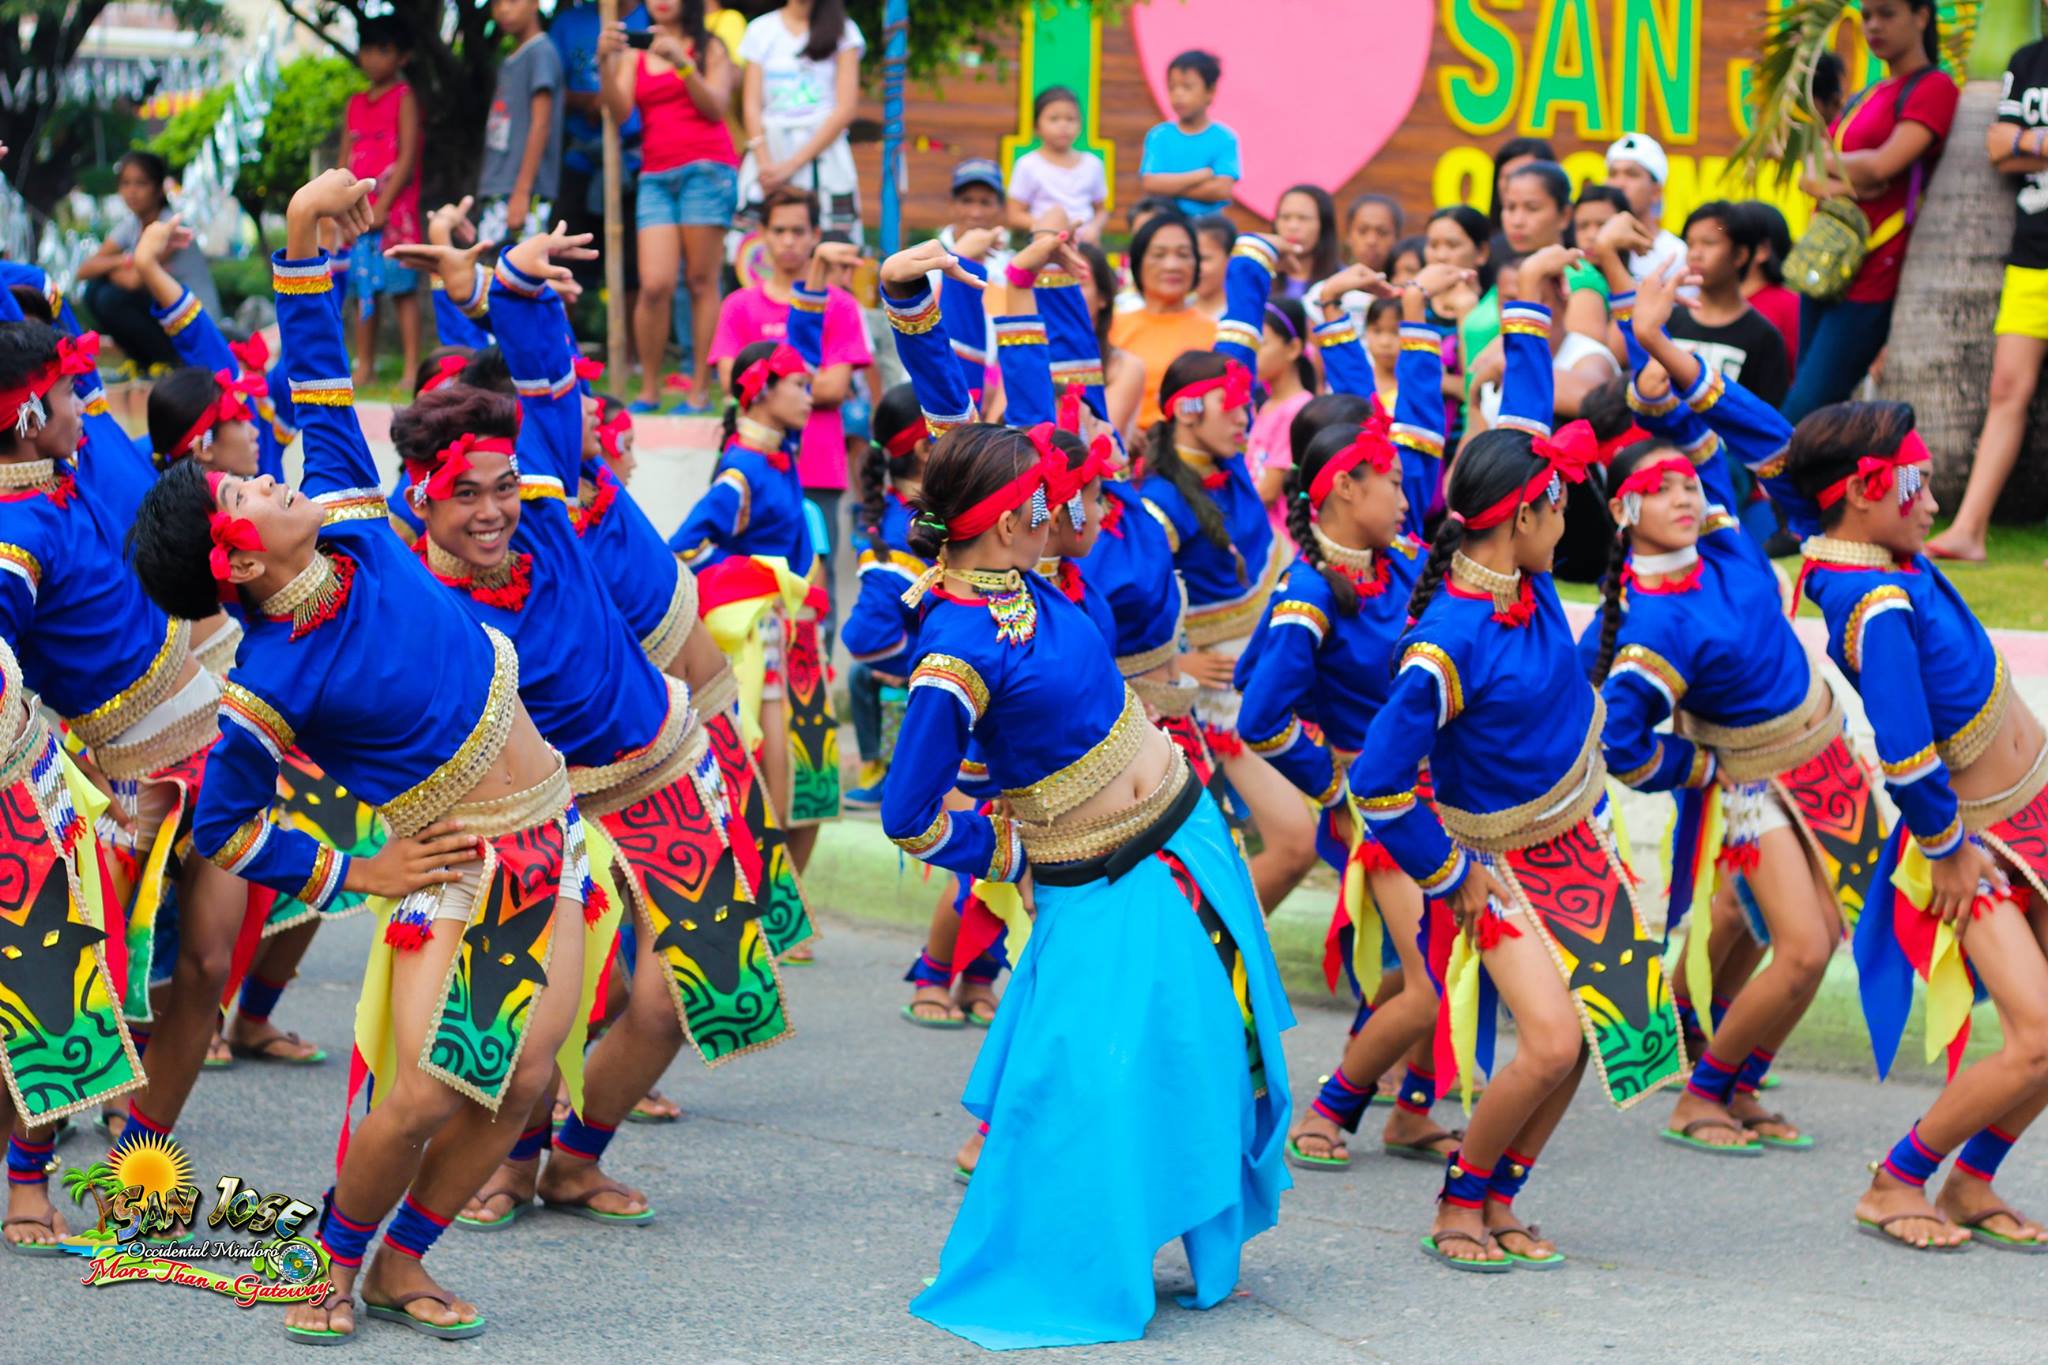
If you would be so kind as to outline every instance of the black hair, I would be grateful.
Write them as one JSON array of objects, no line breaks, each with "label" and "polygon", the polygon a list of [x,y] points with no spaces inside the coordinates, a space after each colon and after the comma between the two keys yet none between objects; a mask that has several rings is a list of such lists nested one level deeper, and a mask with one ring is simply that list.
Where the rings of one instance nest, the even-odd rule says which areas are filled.
[{"label": "black hair", "polygon": [[1053,104],[1065,102],[1073,104],[1078,112],[1080,108],[1080,99],[1074,90],[1064,85],[1054,85],[1041,90],[1034,99],[1032,109],[1032,119],[1034,127],[1040,116]]},{"label": "black hair", "polygon": [[[766,195],[762,201],[759,213],[760,221],[765,228],[775,209],[798,204],[805,209],[810,227],[814,230],[820,227],[822,219],[819,199],[814,191],[791,184],[784,184]],[[836,5],[839,0],[829,0]]]},{"label": "black hair", "polygon": [[1587,393],[1581,401],[1580,416],[1587,421],[1597,440],[1604,442],[1619,436],[1635,424],[1635,417],[1628,404],[1629,375],[1623,374],[1610,379]]},{"label": "black hair", "polygon": [[1328,393],[1312,398],[1298,410],[1290,422],[1288,436],[1290,454],[1297,462],[1318,433],[1327,427],[1338,424],[1363,425],[1372,411],[1372,401],[1355,395],[1342,393]]},{"label": "black hair", "polygon": [[1479,290],[1483,293],[1491,288],[1499,263],[1492,258],[1493,232],[1497,224],[1489,221],[1488,216],[1468,205],[1454,204],[1439,208],[1430,215],[1428,222],[1433,223],[1442,220],[1451,222],[1467,237],[1479,254],[1477,269]]},{"label": "black hair", "polygon": [[402,54],[409,54],[416,49],[411,27],[402,16],[394,12],[364,19],[357,26],[358,51],[372,47],[389,48]]},{"label": "black hair", "polygon": [[458,374],[466,374],[467,367],[477,353],[472,347],[447,345],[437,347],[425,354],[416,368],[411,387],[413,394],[416,398],[422,387],[439,375],[442,360],[451,357],[460,358],[464,363],[464,370]]},{"label": "black hair", "polygon": [[177,443],[220,397],[221,387],[213,372],[196,366],[183,366],[164,375],[151,386],[146,403],[146,425],[155,462],[161,465],[168,462]]},{"label": "black hair", "polygon": [[1399,202],[1391,196],[1375,192],[1367,192],[1354,197],[1345,209],[1344,223],[1347,230],[1360,211],[1368,205],[1375,205],[1385,208],[1391,217],[1395,236],[1399,238],[1405,225],[1405,213]]},{"label": "black hair", "polygon": [[1940,16],[1935,0],[1906,0],[1909,11],[1916,13],[1924,11],[1927,15],[1927,24],[1922,33],[1922,50],[1929,65],[1938,67],[1940,62]]},{"label": "black hair", "polygon": [[[1533,451],[1530,434],[1511,428],[1492,428],[1475,436],[1460,450],[1444,489],[1446,511],[1465,517],[1477,515],[1525,485],[1536,475],[1541,462]],[[1410,621],[1420,621],[1456,554],[1467,538],[1465,522],[1448,514],[1439,525],[1427,560],[1411,597],[1408,613]],[[1477,534],[1484,539],[1501,532],[1497,526]],[[1505,526],[1512,528],[1512,516]]]},{"label": "black hair", "polygon": [[886,447],[894,438],[924,418],[913,386],[905,381],[889,388],[875,404],[871,418],[872,439],[860,465],[862,528],[879,547],[885,507],[885,494],[891,480],[916,478],[924,460],[914,449],[899,456],[892,456]]},{"label": "black hair", "polygon": [[1525,157],[1534,157],[1537,161],[1556,162],[1557,154],[1551,143],[1544,139],[1533,137],[1514,137],[1503,143],[1496,151],[1493,158],[1495,192],[1491,195],[1491,206],[1487,215],[1492,229],[1498,230],[1501,225],[1502,196],[1498,191],[1502,188],[1500,170],[1508,162]]},{"label": "black hair", "polygon": [[495,391],[459,383],[438,388],[418,397],[413,403],[392,413],[389,435],[400,457],[410,466],[430,465],[441,450],[466,434],[509,439],[518,436],[520,411],[517,399]]},{"label": "black hair", "polygon": [[1567,210],[1572,204],[1569,175],[1555,161],[1539,160],[1524,164],[1513,171],[1503,183],[1503,191],[1507,184],[1526,178],[1534,178],[1540,181],[1544,192],[1560,210]]},{"label": "black hair", "polygon": [[1290,340],[1301,343],[1303,347],[1302,353],[1295,358],[1296,375],[1303,388],[1313,394],[1318,386],[1319,377],[1309,352],[1313,345],[1311,337],[1312,332],[1305,309],[1298,298],[1282,297],[1269,299],[1265,306],[1265,325],[1274,325],[1276,315],[1279,322],[1277,329]]},{"label": "black hair", "polygon": [[168,162],[159,154],[137,149],[124,154],[117,163],[117,170],[130,167],[141,171],[153,184],[161,206],[167,206],[168,202],[165,186],[169,173]]},{"label": "black hair", "polygon": [[1363,429],[1358,422],[1344,422],[1323,427],[1312,439],[1288,475],[1285,493],[1287,528],[1303,558],[1317,569],[1332,594],[1333,604],[1341,616],[1355,616],[1360,606],[1356,587],[1348,577],[1326,563],[1313,531],[1314,507],[1308,495],[1316,477],[1331,460],[1349,448]]},{"label": "black hair", "polygon": [[1220,80],[1221,68],[1219,58],[1203,49],[1189,49],[1175,56],[1168,64],[1167,71],[1186,71],[1198,76],[1212,92]]},{"label": "black hair", "polygon": [[[1318,224],[1318,239],[1307,264],[1308,280],[1317,281],[1329,278],[1339,269],[1341,254],[1335,201],[1328,191],[1312,183],[1303,182],[1291,186],[1282,192],[1281,200],[1292,194],[1300,194],[1309,198],[1315,207]],[[1281,274],[1276,273],[1273,282],[1276,291],[1284,287]]]},{"label": "black hair", "polygon": [[18,283],[9,286],[9,292],[26,318],[48,324],[55,322],[55,315],[48,298],[42,291],[29,284]]},{"label": "black hair", "polygon": [[1843,98],[1846,68],[1842,58],[1831,50],[1823,50],[1816,60],[1809,86],[1814,105],[1818,108],[1836,103]]},{"label": "black hair", "polygon": [[598,406],[597,418],[600,423],[610,420],[627,407],[624,401],[612,393],[593,390],[590,395]]},{"label": "black hair", "polygon": [[[1139,219],[1166,213],[1180,214],[1178,202],[1169,196],[1146,195],[1138,199],[1132,206],[1129,212],[1129,221],[1136,225]],[[1134,226],[1133,233],[1140,229]]]},{"label": "black hair", "polygon": [[1152,242],[1161,231],[1176,230],[1186,233],[1193,258],[1190,293],[1198,286],[1201,275],[1200,254],[1193,227],[1187,218],[1176,210],[1150,218],[1134,235],[1128,255],[1129,266],[1134,286],[1142,296],[1144,289],[1143,280],[1144,258]]},{"label": "black hair", "polygon": [[1747,271],[1749,264],[1766,244],[1764,225],[1757,217],[1745,211],[1742,205],[1726,200],[1712,200],[1698,206],[1687,217],[1679,234],[1682,239],[1687,237],[1695,223],[1710,222],[1718,224],[1740,255],[1737,267],[1738,277]]},{"label": "black hair", "polygon": [[1212,213],[1198,216],[1192,219],[1190,224],[1197,241],[1197,257],[1199,263],[1199,247],[1201,239],[1205,238],[1219,245],[1227,258],[1233,248],[1238,234],[1236,226],[1228,217],[1220,213]]},{"label": "black hair", "polygon": [[517,388],[502,352],[493,345],[475,351],[458,377],[460,384],[516,398]]},{"label": "black hair", "polygon": [[[730,398],[722,418],[720,444],[721,450],[732,441],[737,432],[737,425],[740,414],[740,400],[738,394],[738,377],[757,362],[768,359],[777,347],[778,343],[767,340],[750,343],[732,360],[733,385]],[[767,385],[760,392],[767,392]]]},{"label": "black hair", "polygon": [[1767,283],[1781,287],[1784,282],[1782,263],[1792,249],[1792,239],[1789,226],[1783,214],[1776,206],[1764,201],[1750,200],[1739,205],[1741,212],[1755,223],[1760,240],[1769,249],[1761,259],[1761,269]]},{"label": "black hair", "polygon": [[220,610],[220,587],[208,567],[212,544],[209,517],[217,508],[204,469],[193,460],[175,461],[147,487],[127,536],[127,555],[147,596],[173,618],[195,621],[211,617]]},{"label": "black hair", "polygon": [[[1175,487],[1195,515],[1201,536],[1218,549],[1235,550],[1221,509],[1202,484],[1201,477],[1181,458],[1176,443],[1176,415],[1167,409],[1146,435],[1145,478],[1159,477]],[[1187,385],[1222,376],[1226,372],[1227,360],[1215,351],[1185,351],[1169,365],[1161,381],[1161,395],[1171,395]],[[1237,567],[1241,578],[1246,574],[1242,561]]]},{"label": "black hair", "polygon": [[[1625,194],[1619,188],[1609,185],[1588,183],[1582,186],[1574,203],[1574,208],[1593,203],[1604,203],[1619,213],[1632,212]],[[1567,246],[1582,247],[1589,245],[1576,240],[1576,222],[1567,225],[1563,240]]]},{"label": "black hair", "polygon": [[[1610,672],[1619,630],[1624,616],[1621,601],[1621,578],[1630,547],[1628,527],[1617,525],[1613,530],[1605,573],[1600,581],[1601,601],[1601,631],[1596,659],[1589,672],[1590,681],[1598,689]],[[1671,441],[1654,437],[1633,442],[1615,455],[1607,470],[1607,487],[1618,488],[1640,464],[1652,456],[1678,450]]]},{"label": "black hair", "polygon": [[1387,259],[1387,274],[1392,274],[1396,264],[1402,255],[1412,253],[1423,265],[1427,265],[1427,242],[1425,237],[1420,235],[1411,235],[1396,242]]},{"label": "black hair", "polygon": [[1368,306],[1365,315],[1365,324],[1368,328],[1383,317],[1391,315],[1399,317],[1402,301],[1398,298],[1374,297]]},{"label": "black hair", "polygon": [[[1830,404],[1807,415],[1796,427],[1786,450],[1786,473],[1800,493],[1817,505],[1819,492],[1855,471],[1859,458],[1868,455],[1892,455],[1916,425],[1915,412],[1909,404],[1893,401],[1853,402]],[[1818,511],[1823,530],[1834,528],[1848,508],[1844,498]]]},{"label": "black hair", "polygon": [[1115,312],[1115,299],[1119,286],[1117,274],[1105,251],[1097,243],[1078,243],[1078,250],[1089,265],[1091,283],[1096,297],[1095,314],[1091,321],[1096,336],[1098,353],[1106,364],[1110,349],[1108,334]]},{"label": "black hair", "polygon": [[953,428],[942,436],[928,459],[918,495],[910,500],[912,520],[907,539],[911,551],[927,560],[935,559],[948,542],[943,527],[980,501],[996,493],[1039,457],[1024,433],[1002,425],[972,423]]},{"label": "black hair", "polygon": [[[0,390],[18,388],[55,358],[61,334],[50,324],[32,319],[0,323]],[[0,425],[0,448],[20,443],[11,420]]]},{"label": "black hair", "polygon": [[809,61],[820,62],[833,58],[839,48],[847,20],[845,0],[814,0],[811,11],[807,43],[803,54]]},{"label": "black hair", "polygon": [[[689,41],[698,65],[703,66],[705,51],[711,38],[706,29],[705,0],[679,0],[678,24]],[[821,4],[814,7],[812,26],[813,44],[816,37],[818,25],[818,11],[825,7]],[[839,35],[834,33],[832,47],[836,51]],[[813,58],[813,60],[825,60],[830,53]]]}]

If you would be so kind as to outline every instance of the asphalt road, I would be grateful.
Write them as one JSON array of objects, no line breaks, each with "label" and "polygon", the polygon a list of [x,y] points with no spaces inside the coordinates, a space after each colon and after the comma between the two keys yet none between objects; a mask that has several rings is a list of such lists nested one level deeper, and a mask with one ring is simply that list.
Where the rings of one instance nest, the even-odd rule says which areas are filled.
[{"label": "asphalt road", "polygon": [[[1817,1149],[1742,1162],[1690,1154],[1656,1142],[1661,1099],[1620,1115],[1582,1094],[1521,1203],[1575,1259],[1563,1272],[1479,1278],[1442,1271],[1417,1253],[1438,1176],[1426,1165],[1372,1158],[1345,1175],[1301,1175],[1278,1226],[1249,1247],[1239,1295],[1205,1315],[1172,1305],[1188,1274],[1176,1247],[1159,1256],[1160,1310],[1146,1342],[1066,1353],[1061,1359],[1176,1362],[1575,1360],[1685,1361],[2016,1360],[2037,1358],[2048,1324],[2047,1260],[1974,1249],[1960,1256],[1919,1258],[1852,1234],[1850,1211],[1866,1167],[1924,1106],[1930,1090],[1794,1072],[1773,1098],[1818,1137]],[[614,1229],[544,1212],[497,1236],[449,1232],[431,1257],[437,1275],[484,1308],[492,1326],[481,1340],[445,1346],[375,1322],[343,1350],[348,1361],[514,1359],[563,1365],[649,1355],[682,1362],[951,1362],[981,1354],[905,1312],[935,1262],[959,1196],[949,1158],[969,1126],[955,1103],[981,1034],[914,1030],[895,1017],[914,937],[899,928],[828,916],[818,965],[788,973],[797,1038],[713,1073],[679,1061],[664,1083],[688,1114],[674,1127],[629,1126],[612,1147],[614,1174],[647,1190],[662,1217],[650,1227]],[[278,1019],[328,1047],[337,1060],[309,1071],[245,1064],[204,1077],[179,1129],[207,1195],[221,1173],[313,1200],[329,1184],[356,973],[370,927],[361,918],[324,931]],[[275,1360],[288,1352],[276,1309],[238,1310],[219,1297],[165,1285],[81,1288],[82,1262],[0,1258],[0,1360],[32,1362],[200,1354],[212,1365]],[[1287,1049],[1297,1099],[1334,1057],[1346,1016],[1308,1008]],[[2023,1206],[2048,1213],[2048,1160],[2034,1139],[2011,1156],[2001,1188]],[[76,1136],[59,1153],[70,1163],[92,1160],[93,1144]],[[1161,1114],[1160,1142],[1175,1140],[1171,1114]]]}]

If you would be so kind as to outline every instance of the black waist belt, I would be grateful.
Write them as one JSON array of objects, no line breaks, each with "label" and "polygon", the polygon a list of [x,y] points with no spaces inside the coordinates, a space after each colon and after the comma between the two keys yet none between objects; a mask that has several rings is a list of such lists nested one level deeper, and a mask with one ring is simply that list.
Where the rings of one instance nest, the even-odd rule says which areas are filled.
[{"label": "black waist belt", "polygon": [[1081,886],[1097,880],[1117,881],[1146,859],[1162,850],[1173,835],[1193,813],[1204,789],[1190,778],[1159,818],[1124,845],[1109,853],[1080,861],[1032,865],[1031,874],[1036,884],[1051,886]]}]

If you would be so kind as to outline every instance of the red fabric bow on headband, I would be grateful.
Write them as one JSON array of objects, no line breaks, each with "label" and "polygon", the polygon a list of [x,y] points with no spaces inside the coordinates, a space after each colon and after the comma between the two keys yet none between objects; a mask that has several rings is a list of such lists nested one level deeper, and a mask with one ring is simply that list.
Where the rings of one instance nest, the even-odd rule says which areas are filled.
[{"label": "red fabric bow on headband", "polygon": [[418,390],[418,394],[424,394],[456,381],[466,368],[469,359],[465,356],[452,354],[440,357],[436,364],[436,371],[421,384]]},{"label": "red fabric bow on headband", "polygon": [[918,443],[929,437],[929,429],[923,417],[919,416],[884,443],[885,449],[891,459],[900,459],[908,455]]},{"label": "red fabric bow on headband", "polygon": [[1321,468],[1311,482],[1309,496],[1312,507],[1319,507],[1332,491],[1336,478],[1364,463],[1378,473],[1386,473],[1397,465],[1399,455],[1388,434],[1389,425],[1381,411],[1375,408],[1355,439]]},{"label": "red fabric bow on headband", "polygon": [[1611,496],[1619,498],[1634,495],[1647,496],[1659,492],[1666,474],[1674,474],[1686,480],[1697,481],[1697,472],[1690,461],[1681,456],[1673,454],[1638,466],[1611,492]]},{"label": "red fabric bow on headband", "polygon": [[1081,435],[1084,397],[1084,389],[1080,384],[1069,383],[1063,387],[1058,400],[1056,426],[1075,435]]},{"label": "red fabric bow on headband", "polygon": [[235,358],[242,374],[241,383],[243,392],[249,396],[258,398],[270,396],[266,372],[271,358],[269,348],[263,333],[257,332],[244,342],[228,342],[228,348]]},{"label": "red fabric bow on headband", "polygon": [[633,430],[632,414],[622,405],[610,417],[597,424],[596,433],[602,451],[612,459],[622,458],[621,442],[624,435]]},{"label": "red fabric bow on headband", "polygon": [[498,453],[514,457],[514,442],[503,437],[487,437],[466,433],[436,454],[434,471],[424,481],[424,497],[430,500],[445,500],[453,496],[457,479],[472,468],[471,454]]},{"label": "red fabric bow on headband", "polygon": [[1600,462],[1600,445],[1587,422],[1576,421],[1559,430],[1552,438],[1536,438],[1531,445],[1531,452],[1545,463],[1519,490],[1512,492],[1481,512],[1468,517],[1452,511],[1449,516],[1465,525],[1468,531],[1484,530],[1505,522],[1523,506],[1534,502],[1546,493],[1554,479],[1573,484],[1584,482],[1589,468]]},{"label": "red fabric bow on headband", "polygon": [[1210,378],[1194,381],[1162,398],[1161,411],[1169,417],[1176,412],[1178,403],[1202,398],[1211,391],[1220,390],[1224,397],[1224,411],[1231,411],[1246,406],[1252,399],[1252,376],[1247,368],[1235,360],[1227,361],[1225,373]]},{"label": "red fabric bow on headband", "polygon": [[[167,461],[178,459],[192,452],[208,435],[224,422],[252,420],[252,413],[247,401],[252,380],[238,377],[223,369],[213,373],[220,390],[213,402],[203,409],[193,423],[173,446],[166,456]],[[255,382],[261,383],[259,375]]]},{"label": "red fabric bow on headband", "polygon": [[1067,456],[1054,450],[1060,467],[1047,479],[1047,495],[1050,503],[1063,504],[1075,498],[1092,481],[1114,473],[1116,452],[1114,443],[1107,434],[1099,434],[1090,445],[1086,457],[1079,466],[1069,467]]},{"label": "red fabric bow on headband", "polygon": [[39,401],[63,378],[92,373],[97,367],[99,336],[96,332],[86,332],[76,338],[62,337],[58,340],[55,357],[27,377],[20,386],[0,392],[0,419],[23,435],[28,435],[27,419],[34,416],[47,420]]},{"label": "red fabric bow on headband", "polygon": [[1852,483],[1860,483],[1866,500],[1877,501],[1898,490],[1898,512],[1901,517],[1907,516],[1921,488],[1917,475],[1909,474],[1902,484],[1900,472],[1931,460],[1931,455],[1917,432],[1908,431],[1898,449],[1890,455],[1874,454],[1860,457],[1854,472],[1822,489],[1815,498],[1820,507],[1827,508],[1845,499]]},{"label": "red fabric bow on headband", "polygon": [[739,374],[735,382],[735,390],[743,407],[751,406],[768,384],[779,378],[806,374],[808,369],[801,357],[794,349],[786,344],[778,344],[767,357],[756,361]]},{"label": "red fabric bow on headband", "polygon": [[993,493],[969,507],[946,524],[947,539],[954,541],[969,540],[987,531],[1005,514],[1024,505],[1041,489],[1050,489],[1055,481],[1066,474],[1066,458],[1052,442],[1053,425],[1042,422],[1025,433],[1038,455],[1037,461]]},{"label": "red fabric bow on headband", "polygon": [[209,514],[209,531],[213,546],[209,555],[209,566],[212,577],[223,585],[229,584],[232,575],[231,553],[238,550],[254,553],[261,553],[266,547],[255,526],[247,519],[216,511]]},{"label": "red fabric bow on headband", "polygon": [[573,363],[573,374],[576,379],[593,383],[604,375],[605,367],[603,363],[583,356],[577,356]]}]

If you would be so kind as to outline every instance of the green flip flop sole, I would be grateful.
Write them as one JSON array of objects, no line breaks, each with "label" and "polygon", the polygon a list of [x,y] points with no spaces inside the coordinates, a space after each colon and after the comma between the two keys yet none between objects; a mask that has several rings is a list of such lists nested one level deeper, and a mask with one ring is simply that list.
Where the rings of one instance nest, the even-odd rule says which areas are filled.
[{"label": "green flip flop sole", "polygon": [[1813,1138],[1807,1134],[1801,1134],[1796,1138],[1788,1139],[1759,1133],[1759,1140],[1764,1146],[1780,1150],[1795,1151],[1811,1150],[1815,1144]]},{"label": "green flip flop sole", "polygon": [[1425,1256],[1457,1271],[1481,1274],[1499,1274],[1511,1272],[1515,1267],[1512,1259],[1490,1260],[1472,1260],[1455,1257],[1439,1248],[1435,1235],[1426,1235],[1419,1239],[1419,1246]]},{"label": "green flip flop sole", "polygon": [[583,1203],[544,1201],[542,1206],[550,1210],[601,1223],[613,1225],[644,1225],[655,1221],[657,1215],[654,1209],[648,1208],[636,1213],[609,1213],[594,1209]]},{"label": "green flip flop sole", "polygon": [[1754,1158],[1762,1155],[1764,1146],[1759,1142],[1736,1144],[1716,1144],[1669,1128],[1659,1132],[1660,1139],[1674,1144],[1711,1155],[1735,1158]]},{"label": "green flip flop sole", "polygon": [[338,1345],[353,1339],[353,1332],[346,1333],[325,1329],[308,1329],[286,1326],[283,1330],[288,1339],[297,1344],[322,1347]]},{"label": "green flip flop sole", "polygon": [[907,1004],[901,1009],[901,1017],[907,1022],[918,1027],[943,1031],[960,1031],[969,1025],[965,1018],[955,1019],[948,1017],[933,1018],[918,1014],[913,1005]]},{"label": "green flip flop sole", "polygon": [[1351,1158],[1313,1157],[1302,1152],[1293,1138],[1289,1138],[1285,1145],[1285,1154],[1289,1163],[1303,1170],[1328,1172],[1346,1170],[1351,1166]]},{"label": "green flip flop sole", "polygon": [[535,1207],[534,1202],[530,1200],[513,1205],[502,1217],[492,1220],[473,1219],[458,1215],[452,1220],[454,1224],[468,1231],[479,1232],[492,1232],[503,1231],[517,1222]]},{"label": "green flip flop sole", "polygon": [[451,1341],[469,1339],[480,1335],[485,1331],[486,1321],[482,1316],[470,1323],[448,1326],[431,1323],[409,1314],[401,1307],[391,1307],[366,1303],[363,1310],[371,1318],[396,1324],[432,1338]]}]

